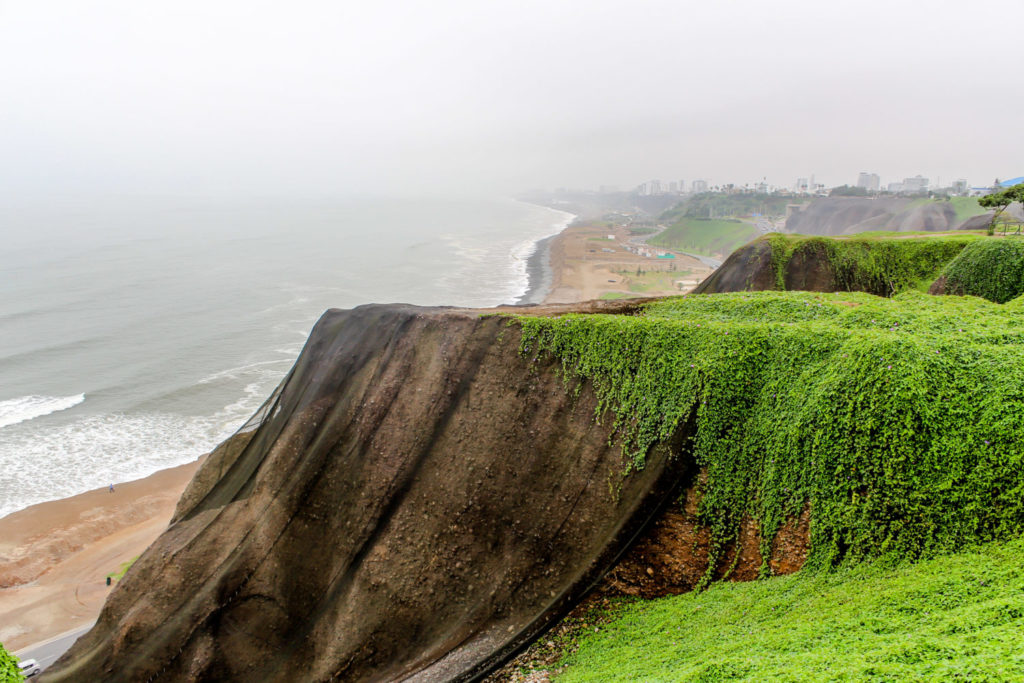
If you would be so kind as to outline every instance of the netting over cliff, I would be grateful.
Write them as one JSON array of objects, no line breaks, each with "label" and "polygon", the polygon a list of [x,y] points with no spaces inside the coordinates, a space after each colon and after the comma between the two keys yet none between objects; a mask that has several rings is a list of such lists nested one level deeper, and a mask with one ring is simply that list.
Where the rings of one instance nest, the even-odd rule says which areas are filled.
[{"label": "netting over cliff", "polygon": [[95,628],[80,640],[50,675],[56,681],[239,680],[472,680],[493,669],[573,605],[614,562],[638,531],[669,501],[687,465],[662,446],[649,453],[645,469],[628,475],[620,446],[609,441],[609,429],[593,421],[596,398],[588,386],[578,395],[565,391],[557,363],[534,364],[519,354],[518,330],[504,319],[471,312],[394,306],[374,306],[324,314],[288,377],[243,430],[212,453],[181,500],[173,524],[136,563],[110,597]]}]

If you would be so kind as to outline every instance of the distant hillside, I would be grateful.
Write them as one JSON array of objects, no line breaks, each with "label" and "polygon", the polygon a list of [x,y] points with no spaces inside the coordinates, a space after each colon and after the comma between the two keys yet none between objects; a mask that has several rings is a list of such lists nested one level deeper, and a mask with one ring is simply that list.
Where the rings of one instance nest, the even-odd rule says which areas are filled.
[{"label": "distant hillside", "polygon": [[816,235],[841,235],[875,230],[916,231],[943,231],[974,227],[965,225],[971,218],[986,213],[974,198],[959,197],[948,199],[932,199],[849,197],[828,197],[816,199],[792,214],[786,221],[786,231],[794,233]]},{"label": "distant hillside", "polygon": [[661,233],[648,240],[649,244],[670,249],[707,255],[725,255],[753,239],[760,233],[754,224],[736,219],[715,219],[682,217]]},{"label": "distant hillside", "polygon": [[793,201],[792,197],[779,195],[755,193],[739,193],[733,194],[717,192],[707,192],[693,195],[663,213],[660,218],[663,222],[676,221],[684,217],[697,218],[709,218],[734,217],[760,215],[783,216],[789,204]]}]

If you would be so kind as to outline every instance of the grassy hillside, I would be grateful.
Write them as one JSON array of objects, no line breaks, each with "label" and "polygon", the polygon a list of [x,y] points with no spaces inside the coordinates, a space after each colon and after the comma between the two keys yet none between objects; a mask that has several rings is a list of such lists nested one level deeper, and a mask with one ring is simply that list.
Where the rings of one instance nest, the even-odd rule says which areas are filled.
[{"label": "grassy hillside", "polygon": [[[699,489],[698,520],[711,530],[711,550],[701,592],[627,605],[612,616],[586,615],[546,646],[565,653],[558,681],[904,681],[1024,681],[1024,356],[1024,296],[999,304],[973,297],[933,297],[914,290],[914,282],[960,253],[964,270],[980,281],[1014,279],[1024,258],[1024,242],[960,235],[922,239],[770,237],[774,267],[781,268],[808,249],[822,251],[834,268],[859,282],[884,276],[898,294],[888,299],[857,292],[830,294],[772,291],[674,297],[649,304],[634,315],[568,315],[557,318],[516,318],[523,331],[521,352],[534,359],[549,354],[561,360],[568,389],[589,380],[600,400],[595,419],[611,420],[633,469],[643,467],[647,450],[672,436],[684,437],[682,454],[707,476]],[[711,583],[712,573],[747,518],[761,529],[760,552],[765,561],[783,521],[810,510],[810,546],[804,568],[796,575],[743,584]],[[998,277],[1003,265],[1015,276]],[[975,250],[989,260],[967,258]]]},{"label": "grassy hillside", "polygon": [[609,681],[997,681],[1024,680],[1024,541],[1014,540],[908,566],[863,565],[830,573],[808,573],[743,584],[719,584],[705,592],[631,604],[613,621],[582,637],[578,651],[562,663],[568,667],[558,682]]},{"label": "grassy hillside", "polygon": [[953,227],[971,217],[985,213],[986,209],[979,205],[977,198],[972,197],[951,197],[947,198],[919,198],[909,203],[905,208],[905,212],[914,208],[927,206],[937,204],[941,202],[947,202],[951,205],[955,212],[955,222]]},{"label": "grassy hillside", "polygon": [[660,215],[662,222],[674,221],[684,217],[697,217],[706,218],[728,216],[748,216],[754,214],[781,216],[786,213],[787,205],[795,200],[791,197],[758,193],[733,193],[705,192],[690,197]]},{"label": "grassy hillside", "polygon": [[732,219],[711,219],[684,217],[679,219],[659,235],[649,240],[650,244],[670,249],[708,255],[725,255],[753,239],[760,233],[753,224]]},{"label": "grassy hillside", "polygon": [[1008,301],[1024,293],[1024,240],[1017,237],[982,239],[965,249],[945,267],[942,274],[946,281],[946,292],[950,294],[965,294],[982,297],[1000,303]]},{"label": "grassy hillside", "polygon": [[977,198],[969,197],[953,197],[949,199],[956,213],[956,219],[958,223],[961,223],[969,218],[987,212],[984,208],[979,205]]},{"label": "grassy hillside", "polygon": [[761,555],[767,557],[773,537],[786,517],[811,507],[809,568],[822,568],[881,555],[904,559],[953,552],[967,543],[1009,538],[1024,530],[1024,300],[999,305],[968,297],[934,297],[910,291],[889,299],[858,293],[751,292],[670,298],[649,305],[641,316],[569,315],[558,318],[516,318],[523,329],[522,351],[532,357],[547,353],[561,359],[568,379],[590,379],[599,395],[601,419],[612,419],[636,468],[642,467],[647,449],[689,423],[693,430],[688,456],[708,473],[697,515],[713,534],[710,568],[721,558],[725,545],[735,539],[743,516],[754,518],[763,530]]},{"label": "grassy hillside", "polygon": [[886,295],[913,288],[925,291],[941,270],[969,244],[985,239],[979,234],[972,233],[929,236],[927,232],[914,237],[902,237],[903,233],[885,232],[880,231],[846,238],[815,236],[771,234],[762,238],[772,245],[772,261],[776,275],[776,287],[785,289],[785,275],[788,264],[796,258],[803,256],[827,261],[835,274],[841,289],[873,292]]}]

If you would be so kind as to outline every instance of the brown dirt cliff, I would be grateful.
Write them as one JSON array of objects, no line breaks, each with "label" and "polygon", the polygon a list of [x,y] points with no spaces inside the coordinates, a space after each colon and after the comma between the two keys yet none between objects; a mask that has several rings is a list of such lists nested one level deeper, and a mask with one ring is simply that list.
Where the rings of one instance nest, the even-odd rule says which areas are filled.
[{"label": "brown dirt cliff", "polygon": [[[294,368],[247,430],[215,450],[182,496],[170,527],[141,557],[112,592],[96,624],[45,676],[48,681],[184,681],[471,680],[487,673],[528,643],[581,599],[693,476],[692,464],[678,453],[684,434],[650,453],[645,470],[624,476],[625,462],[605,423],[594,422],[595,396],[585,384],[578,395],[566,390],[556,360],[535,361],[519,354],[519,329],[503,318],[475,311],[368,305],[351,311],[329,311],[319,320]],[[574,310],[630,313],[630,305],[591,303]],[[556,314],[569,308],[531,308],[535,314]]]}]

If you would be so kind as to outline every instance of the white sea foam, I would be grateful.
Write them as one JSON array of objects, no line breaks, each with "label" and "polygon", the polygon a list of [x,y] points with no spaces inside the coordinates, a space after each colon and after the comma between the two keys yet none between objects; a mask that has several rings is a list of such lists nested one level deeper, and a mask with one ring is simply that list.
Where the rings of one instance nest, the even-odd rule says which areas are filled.
[{"label": "white sea foam", "polygon": [[529,291],[530,285],[528,267],[529,260],[536,252],[540,241],[554,236],[565,230],[576,217],[577,215],[558,210],[550,209],[561,214],[556,222],[552,223],[540,234],[534,238],[518,243],[511,251],[512,268],[515,274],[512,295],[512,301],[517,301]]},{"label": "white sea foam", "polygon": [[245,381],[236,400],[207,416],[191,416],[159,412],[93,415],[59,425],[11,425],[0,434],[0,517],[37,503],[74,495],[115,482],[132,481],[166,468],[186,463],[211,450],[245,423],[274,388],[289,365],[273,361],[251,364],[212,375],[204,380]]},{"label": "white sea foam", "polygon": [[[199,380],[199,384],[207,384],[224,379],[237,379],[240,375],[247,374],[256,369],[266,366],[270,366],[293,362],[293,358],[286,358],[284,359],[279,359],[256,362],[228,369],[211,374]],[[285,351],[279,351],[284,353]]]},{"label": "white sea foam", "polygon": [[452,269],[440,275],[437,281],[446,293],[446,303],[468,306],[493,306],[516,301],[526,293],[530,285],[528,267],[529,258],[536,251],[538,242],[559,233],[575,219],[575,215],[552,209],[545,209],[557,213],[556,220],[539,222],[533,234],[524,239],[521,235],[496,237],[492,234],[443,234],[438,237],[456,255],[456,263]]},{"label": "white sea foam", "polygon": [[168,414],[92,416],[53,428],[13,430],[0,442],[0,516],[39,502],[70,496],[114,482],[130,481],[150,474],[160,469],[189,462],[209,450],[233,430],[208,418],[200,419]]},{"label": "white sea foam", "polygon": [[38,396],[25,396],[0,402],[0,428],[6,427],[73,407],[85,401],[84,393],[71,396],[58,397]]}]

